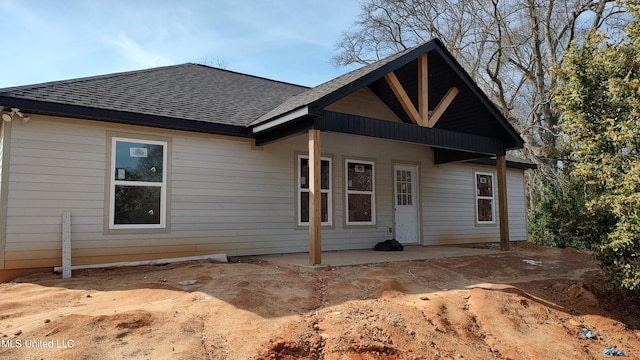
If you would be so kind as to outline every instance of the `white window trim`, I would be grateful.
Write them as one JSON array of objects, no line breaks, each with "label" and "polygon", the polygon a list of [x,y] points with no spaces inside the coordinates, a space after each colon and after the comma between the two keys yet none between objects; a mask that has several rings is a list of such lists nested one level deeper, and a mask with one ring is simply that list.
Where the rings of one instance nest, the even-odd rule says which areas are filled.
[{"label": "white window trim", "polygon": [[[321,222],[321,226],[332,226],[333,212],[332,196],[333,182],[333,175],[332,170],[333,166],[331,157],[321,157],[320,160],[329,162],[329,189],[321,189],[321,193],[327,194],[327,222]],[[301,205],[302,197],[299,195],[303,192],[309,192],[309,189],[303,189],[300,179],[301,160],[304,159],[310,160],[308,155],[298,155],[297,158],[296,174],[297,180],[297,190],[298,194],[297,198],[297,220],[298,226],[304,226],[308,227],[311,223],[307,222],[302,222],[301,217],[302,216]]]},{"label": "white window trim", "polygon": [[[167,175],[168,161],[167,163],[168,142],[142,139],[133,137],[117,137],[115,136],[111,138],[111,145],[110,184],[109,229],[166,229],[167,201]],[[149,182],[131,181],[115,180],[114,171],[116,167],[116,145],[117,141],[157,145],[163,146],[163,167],[162,182]],[[131,186],[160,187],[160,205],[161,211],[159,224],[115,224],[115,187],[120,185]]]},{"label": "white window trim", "polygon": [[[365,226],[376,225],[376,198],[375,173],[376,171],[375,166],[375,162],[371,161],[352,159],[345,159],[344,175],[345,181],[345,224],[349,226],[353,225],[360,226],[360,225]],[[368,164],[372,166],[372,190],[370,191],[349,190],[348,168],[350,163],[357,164]],[[349,203],[348,198],[350,194],[371,194],[371,221],[367,222],[349,221]]]},{"label": "white window trim", "polygon": [[[475,215],[476,224],[482,225],[483,224],[496,224],[496,213],[495,208],[496,200],[495,181],[496,177],[494,173],[490,172],[474,171],[473,182],[475,197],[474,203]],[[479,175],[486,175],[491,176],[492,192],[492,196],[481,196],[478,194],[477,177]],[[478,200],[482,200],[480,199],[491,200],[492,221],[483,221],[479,220],[478,205]]]}]

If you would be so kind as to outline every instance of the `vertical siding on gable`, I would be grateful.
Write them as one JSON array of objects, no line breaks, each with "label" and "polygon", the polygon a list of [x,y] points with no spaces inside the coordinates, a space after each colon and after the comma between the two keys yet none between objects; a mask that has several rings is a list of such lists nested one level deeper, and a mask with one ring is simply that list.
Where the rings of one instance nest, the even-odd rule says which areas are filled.
[{"label": "vertical siding on gable", "polygon": [[[100,263],[217,253],[243,255],[308,251],[308,231],[296,225],[296,153],[307,153],[307,135],[301,135],[257,148],[247,139],[136,127],[83,120],[64,119],[34,115],[28,123],[15,123],[12,129],[10,159],[0,157],[3,163],[10,160],[10,174],[0,174],[3,185],[8,185],[5,268],[58,266],[61,262],[61,217],[64,210],[72,211],[72,264]],[[478,165],[454,164],[434,166],[431,151],[426,146],[334,133],[321,133],[321,153],[333,156],[333,226],[323,229],[322,250],[372,248],[377,242],[393,237],[386,230],[393,225],[393,163],[419,164],[423,244],[432,244],[491,241],[498,241],[498,227],[477,227],[474,220],[473,169],[494,169]],[[107,131],[172,137],[170,232],[157,234],[104,234],[103,222],[106,209],[104,201],[106,155]],[[376,226],[345,227],[344,161],[348,158],[375,161]],[[512,239],[526,238],[526,217],[522,171],[509,169],[510,219]]]}]

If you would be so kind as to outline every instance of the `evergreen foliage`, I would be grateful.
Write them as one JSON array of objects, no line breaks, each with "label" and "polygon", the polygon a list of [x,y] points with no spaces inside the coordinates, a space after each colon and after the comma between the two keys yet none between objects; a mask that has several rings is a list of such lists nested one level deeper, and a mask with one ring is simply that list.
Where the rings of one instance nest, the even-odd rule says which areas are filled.
[{"label": "evergreen foliage", "polygon": [[559,175],[557,179],[545,182],[536,207],[529,211],[529,229],[530,241],[536,244],[563,248],[570,247],[583,250],[594,250],[600,244],[602,237],[606,235],[615,222],[613,215],[607,212],[602,212],[597,215],[588,212],[586,206],[586,197],[576,179],[568,180],[566,175]]},{"label": "evergreen foliage", "polygon": [[613,283],[621,288],[640,292],[640,100],[640,1],[632,1],[628,5],[636,20],[629,26],[625,41],[618,44],[609,44],[603,35],[592,34],[581,48],[575,46],[566,53],[563,64],[555,73],[559,85],[552,95],[561,118],[560,131],[566,136],[565,141],[572,163],[569,172],[573,182],[582,184],[584,199],[574,198],[577,213],[584,213],[590,224],[608,225],[582,237],[581,241],[592,243],[597,257]]}]

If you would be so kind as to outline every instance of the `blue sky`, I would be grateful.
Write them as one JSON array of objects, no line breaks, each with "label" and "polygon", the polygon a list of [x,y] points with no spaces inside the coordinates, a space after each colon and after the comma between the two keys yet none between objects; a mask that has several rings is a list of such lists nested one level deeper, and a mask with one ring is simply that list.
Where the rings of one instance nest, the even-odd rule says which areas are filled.
[{"label": "blue sky", "polygon": [[0,36],[3,41],[3,50],[0,59],[0,88],[178,64],[190,62],[217,66],[221,64],[229,70],[314,87],[354,68],[350,67],[335,68],[330,62],[341,33],[353,24],[359,12],[359,0],[88,0],[0,0]]}]

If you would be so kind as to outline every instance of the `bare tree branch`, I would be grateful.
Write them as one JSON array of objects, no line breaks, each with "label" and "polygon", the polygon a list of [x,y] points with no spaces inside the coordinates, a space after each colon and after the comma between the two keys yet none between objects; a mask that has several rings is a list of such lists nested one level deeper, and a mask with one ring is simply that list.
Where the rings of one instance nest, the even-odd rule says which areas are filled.
[{"label": "bare tree branch", "polygon": [[581,43],[591,29],[623,34],[623,28],[630,20],[623,1],[609,0],[370,0],[362,0],[360,15],[352,28],[344,33],[337,45],[337,53],[332,60],[335,65],[365,64],[436,37],[443,41],[450,51],[517,129],[521,130],[526,143],[522,153],[539,164],[543,173],[551,174],[556,170],[553,158],[558,146],[555,126],[561,121],[554,114],[549,92],[555,85],[550,69],[561,62],[563,54],[573,42]]}]

